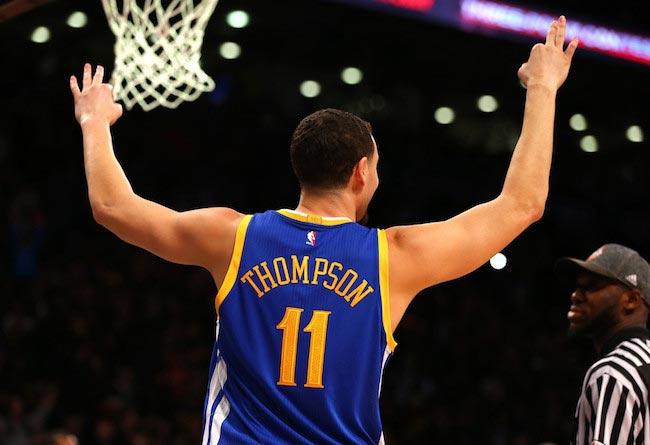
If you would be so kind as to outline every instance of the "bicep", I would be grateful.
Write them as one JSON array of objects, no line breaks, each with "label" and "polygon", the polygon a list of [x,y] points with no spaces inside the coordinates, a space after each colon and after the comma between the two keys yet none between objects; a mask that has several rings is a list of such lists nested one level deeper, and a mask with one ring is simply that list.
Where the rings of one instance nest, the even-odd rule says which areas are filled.
[{"label": "bicep", "polygon": [[474,207],[446,221],[387,229],[391,281],[395,280],[412,293],[416,293],[427,287],[462,276],[478,268],[507,245],[532,222],[530,215],[519,211],[507,198],[499,197],[494,200]]}]

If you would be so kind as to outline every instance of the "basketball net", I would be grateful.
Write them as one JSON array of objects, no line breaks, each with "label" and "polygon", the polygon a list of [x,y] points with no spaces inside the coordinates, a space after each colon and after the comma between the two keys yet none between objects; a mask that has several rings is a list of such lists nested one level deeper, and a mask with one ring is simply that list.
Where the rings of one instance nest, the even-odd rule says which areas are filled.
[{"label": "basketball net", "polygon": [[182,102],[195,100],[201,93],[214,90],[215,82],[200,67],[201,50],[205,28],[219,0],[166,0],[167,6],[163,6],[163,0],[121,0],[122,8],[118,8],[118,0],[101,0],[110,27],[116,38],[115,49],[115,64],[110,82],[113,86],[115,98],[123,102],[127,109],[131,109],[137,102],[146,112],[160,105],[174,109]]}]

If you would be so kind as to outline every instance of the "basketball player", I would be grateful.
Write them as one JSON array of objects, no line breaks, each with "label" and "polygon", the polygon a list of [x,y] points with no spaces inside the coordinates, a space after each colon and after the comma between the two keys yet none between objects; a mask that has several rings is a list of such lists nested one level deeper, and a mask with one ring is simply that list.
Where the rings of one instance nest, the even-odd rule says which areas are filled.
[{"label": "basketball player", "polygon": [[89,198],[95,220],[125,241],[175,263],[202,266],[211,274],[218,289],[215,304],[217,313],[216,334],[204,411],[203,444],[383,444],[378,398],[383,370],[395,347],[394,330],[414,297],[425,288],[465,275],[485,263],[544,213],[552,153],[556,92],[565,80],[578,42],[574,38],[564,50],[566,19],[561,17],[550,25],[545,43],[534,44],[527,62],[518,69],[518,77],[527,87],[523,125],[501,193],[496,198],[442,222],[373,229],[359,225],[378,186],[379,155],[370,124],[353,115],[334,109],[319,110],[303,119],[296,128],[290,145],[291,161],[302,191],[296,208],[245,215],[229,208],[207,208],[179,213],[136,195],[114,154],[110,126],[123,115],[121,106],[114,102],[111,86],[103,82],[104,68],[85,65],[81,90],[74,75],[70,80],[76,116],[82,130]]}]

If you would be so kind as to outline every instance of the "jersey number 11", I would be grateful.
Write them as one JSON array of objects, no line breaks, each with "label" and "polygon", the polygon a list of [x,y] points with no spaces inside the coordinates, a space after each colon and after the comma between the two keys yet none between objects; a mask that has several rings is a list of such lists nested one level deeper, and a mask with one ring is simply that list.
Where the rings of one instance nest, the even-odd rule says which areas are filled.
[{"label": "jersey number 11", "polygon": [[[296,386],[295,379],[295,372],[300,322],[303,309],[291,307],[287,307],[283,318],[275,328],[283,331],[280,365],[280,375],[277,384],[285,386]],[[328,321],[331,311],[314,310],[310,321],[303,331],[310,333],[310,342],[306,383],[304,387],[315,388],[324,388],[322,382],[325,346]]]}]

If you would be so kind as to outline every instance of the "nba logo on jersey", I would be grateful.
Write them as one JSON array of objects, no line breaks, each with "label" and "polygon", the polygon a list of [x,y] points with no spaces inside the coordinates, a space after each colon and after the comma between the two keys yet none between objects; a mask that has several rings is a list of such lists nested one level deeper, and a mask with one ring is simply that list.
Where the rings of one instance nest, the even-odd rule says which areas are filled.
[{"label": "nba logo on jersey", "polygon": [[313,246],[315,246],[316,240],[316,232],[314,231],[309,231],[307,234],[307,239],[306,244]]}]

